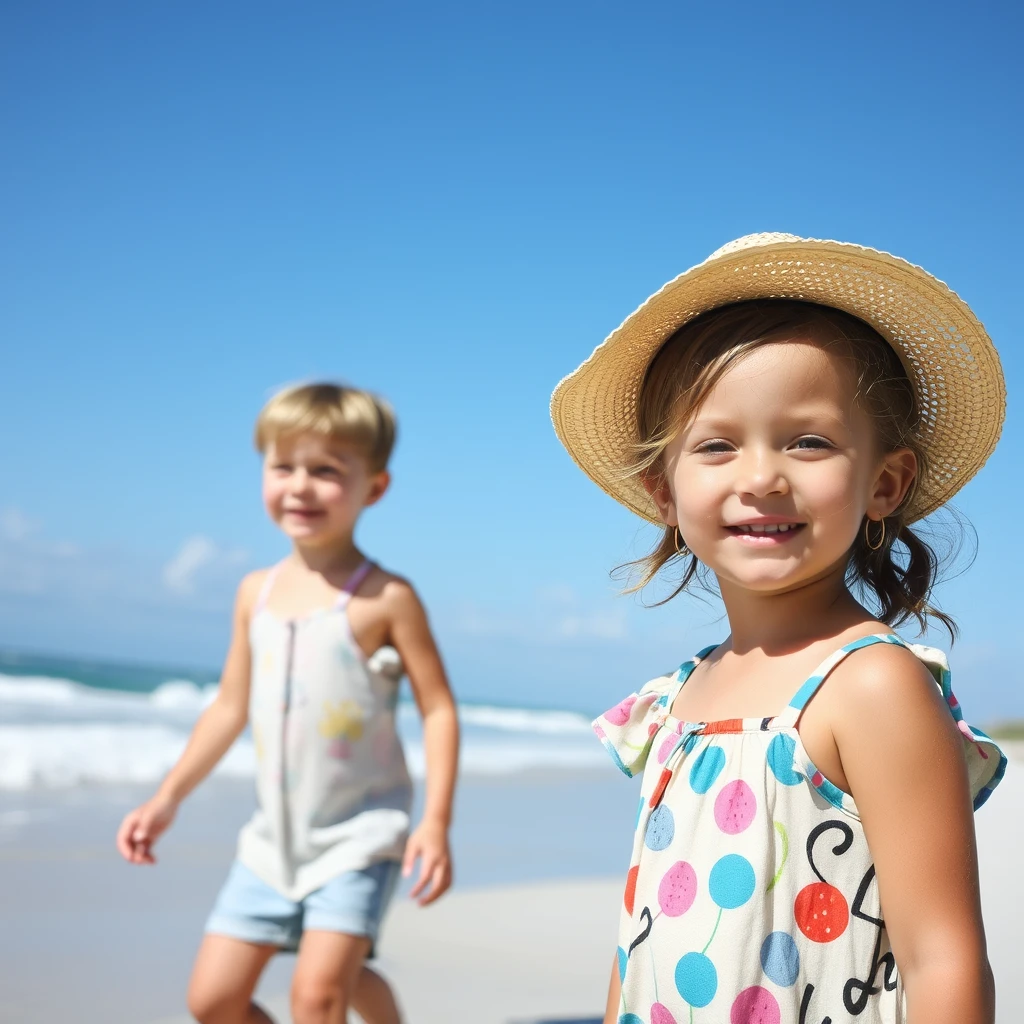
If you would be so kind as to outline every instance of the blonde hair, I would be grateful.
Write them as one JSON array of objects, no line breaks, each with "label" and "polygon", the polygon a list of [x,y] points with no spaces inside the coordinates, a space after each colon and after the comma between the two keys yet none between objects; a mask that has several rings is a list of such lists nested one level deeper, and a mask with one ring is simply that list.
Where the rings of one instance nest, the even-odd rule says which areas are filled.
[{"label": "blonde hair", "polygon": [[385,400],[367,391],[333,383],[310,383],[286,388],[274,395],[261,410],[255,425],[254,445],[261,454],[272,444],[282,438],[309,432],[353,444],[362,450],[372,472],[379,472],[386,468],[396,438],[397,424],[393,410]]},{"label": "blonde hair", "polygon": [[[842,311],[802,301],[767,299],[739,302],[707,312],[676,331],[650,361],[638,398],[635,458],[627,473],[659,481],[664,475],[663,454],[668,445],[702,404],[733,363],[762,345],[806,337],[851,363],[857,380],[856,401],[873,421],[878,447],[884,453],[908,447],[918,459],[918,479],[929,471],[918,433],[920,410],[914,388],[894,349],[869,325]],[[877,548],[870,547],[862,530],[849,552],[847,583],[874,596],[879,619],[894,626],[914,618],[924,629],[927,616],[937,619],[955,636],[955,623],[929,603],[939,564],[934,550],[911,528],[906,512],[917,479],[899,507],[886,518],[885,536]],[[619,570],[634,570],[640,579],[629,591],[638,591],[650,583],[669,562],[682,556],[684,564],[681,580],[667,601],[701,579],[699,561],[686,549],[678,551],[676,529],[667,526],[653,552]]]}]

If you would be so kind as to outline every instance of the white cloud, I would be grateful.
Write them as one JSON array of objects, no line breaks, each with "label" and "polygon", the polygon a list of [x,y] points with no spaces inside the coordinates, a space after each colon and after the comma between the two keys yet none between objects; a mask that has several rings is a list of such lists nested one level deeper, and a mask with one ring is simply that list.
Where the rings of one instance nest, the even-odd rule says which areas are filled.
[{"label": "white cloud", "polygon": [[165,564],[162,571],[163,582],[168,589],[177,595],[188,596],[196,592],[199,577],[205,572],[212,569],[239,566],[248,559],[243,551],[227,551],[222,549],[213,541],[201,534],[186,539],[172,559]]},{"label": "white cloud", "polygon": [[465,635],[514,638],[526,643],[559,644],[589,640],[620,641],[627,638],[629,612],[625,603],[609,594],[604,600],[585,600],[570,586],[560,583],[550,583],[538,589],[529,607],[515,606],[504,610],[476,605],[464,605],[459,608],[454,623],[455,628]]},{"label": "white cloud", "polygon": [[621,640],[627,637],[627,619],[625,609],[621,608],[601,609],[591,610],[586,613],[572,613],[562,616],[557,622],[555,628],[558,635],[567,638],[585,638],[609,640]]},{"label": "white cloud", "polygon": [[39,595],[68,585],[67,576],[74,572],[74,563],[79,554],[78,548],[71,543],[51,540],[43,534],[39,523],[28,516],[18,507],[8,506],[0,510],[0,593],[27,595]]},{"label": "white cloud", "polygon": [[475,605],[463,605],[457,611],[453,626],[460,632],[468,635],[490,637],[519,635],[520,630],[512,615],[501,613]]},{"label": "white cloud", "polygon": [[21,510],[15,507],[6,507],[0,511],[0,539],[13,543],[24,541],[39,530],[39,524],[25,516]]}]

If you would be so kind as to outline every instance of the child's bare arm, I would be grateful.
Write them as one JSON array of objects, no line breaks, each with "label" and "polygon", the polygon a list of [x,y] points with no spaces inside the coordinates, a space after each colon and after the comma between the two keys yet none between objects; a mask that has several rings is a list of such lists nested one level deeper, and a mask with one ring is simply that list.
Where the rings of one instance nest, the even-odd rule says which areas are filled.
[{"label": "child's bare arm", "polygon": [[232,638],[222,675],[217,697],[198,719],[185,750],[152,798],[126,815],[117,833],[117,848],[132,864],[155,863],[152,847],[159,835],[170,826],[179,804],[212,770],[244,728],[247,720],[250,678],[249,621],[262,574],[253,573],[241,582],[236,599]]},{"label": "child's bare arm", "polygon": [[994,985],[987,955],[981,912],[973,814],[961,737],[929,673],[908,651],[876,647],[842,665],[841,714],[832,725],[846,775],[859,810],[876,868],[881,903],[895,958],[907,992],[909,1022],[916,1024],[992,1024],[994,1017]]},{"label": "child's bare arm", "polygon": [[459,731],[456,707],[439,653],[431,633],[424,608],[412,588],[402,581],[390,581],[385,588],[391,623],[391,640],[402,658],[423,723],[425,756],[427,773],[425,807],[422,821],[410,836],[404,862],[404,874],[409,875],[416,859],[421,858],[420,875],[412,891],[422,905],[435,901],[451,885],[451,864],[447,835],[450,824],[458,757]]},{"label": "child's bare arm", "polygon": [[621,983],[619,969],[618,957],[616,956],[613,960],[603,1024],[616,1024],[620,1016],[619,1012],[621,1000]]}]

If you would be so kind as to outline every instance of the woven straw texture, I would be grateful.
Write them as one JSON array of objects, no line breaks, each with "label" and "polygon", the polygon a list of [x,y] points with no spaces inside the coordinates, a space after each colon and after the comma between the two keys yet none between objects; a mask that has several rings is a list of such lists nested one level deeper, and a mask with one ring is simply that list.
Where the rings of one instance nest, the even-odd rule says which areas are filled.
[{"label": "woven straw texture", "polygon": [[560,382],[551,399],[551,413],[556,433],[577,464],[607,493],[650,522],[660,522],[654,505],[638,479],[622,477],[633,458],[637,438],[636,401],[647,367],[661,345],[679,328],[705,311],[742,300],[772,298],[797,299],[841,309],[867,322],[892,344],[916,389],[921,415],[919,434],[929,462],[929,473],[920,479],[907,514],[910,521],[920,519],[947,502],[984,464],[998,441],[1005,412],[1005,388],[999,358],[989,336],[963,300],[926,271],[890,254],[847,243],[809,239],[787,234],[767,233],[746,236],[725,246],[660,289],[616,329],[579,368]]}]

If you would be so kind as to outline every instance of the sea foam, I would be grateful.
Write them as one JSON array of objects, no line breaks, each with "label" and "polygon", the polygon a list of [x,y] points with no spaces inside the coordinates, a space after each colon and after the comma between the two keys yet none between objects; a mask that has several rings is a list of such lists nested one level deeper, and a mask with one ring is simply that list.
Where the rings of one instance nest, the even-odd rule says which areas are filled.
[{"label": "sea foam", "polygon": [[[151,784],[159,780],[180,756],[197,717],[216,696],[216,685],[200,686],[188,680],[168,680],[147,694],[89,687],[64,678],[0,676],[0,790],[22,790],[38,787],[65,787],[86,784]],[[463,738],[460,769],[467,774],[501,775],[530,770],[588,770],[608,764],[584,716],[571,712],[463,704],[460,708]],[[415,706],[403,702],[399,708],[398,722],[411,772],[421,778],[424,770],[422,731]],[[254,773],[255,757],[251,741],[246,731],[216,768],[217,775],[249,778]]]}]

